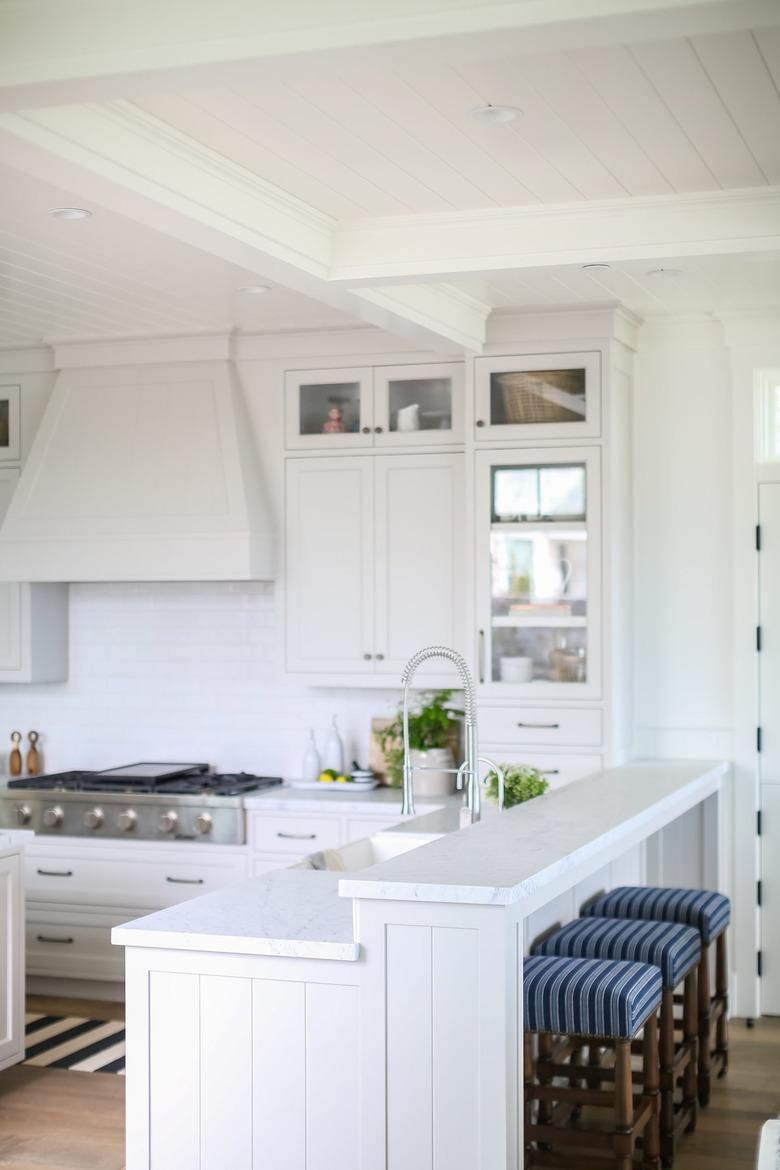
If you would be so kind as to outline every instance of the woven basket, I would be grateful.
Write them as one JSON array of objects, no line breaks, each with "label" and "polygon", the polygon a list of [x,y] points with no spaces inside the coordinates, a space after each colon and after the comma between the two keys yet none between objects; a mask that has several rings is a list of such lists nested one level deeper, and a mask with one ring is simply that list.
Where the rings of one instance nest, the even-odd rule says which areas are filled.
[{"label": "woven basket", "polygon": [[545,395],[552,388],[574,395],[582,395],[582,372],[575,370],[538,372],[511,372],[494,375],[500,395],[505,424],[531,424],[582,421],[582,414],[568,409]]}]

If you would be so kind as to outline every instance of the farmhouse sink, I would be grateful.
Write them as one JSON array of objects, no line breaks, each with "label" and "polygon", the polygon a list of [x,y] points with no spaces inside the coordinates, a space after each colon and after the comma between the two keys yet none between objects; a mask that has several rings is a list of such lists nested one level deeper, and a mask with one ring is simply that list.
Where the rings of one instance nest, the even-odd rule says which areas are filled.
[{"label": "farmhouse sink", "polygon": [[338,849],[326,850],[313,854],[298,865],[299,867],[339,871],[363,870],[437,839],[444,834],[413,832],[407,833],[394,831],[381,833],[344,845]]}]

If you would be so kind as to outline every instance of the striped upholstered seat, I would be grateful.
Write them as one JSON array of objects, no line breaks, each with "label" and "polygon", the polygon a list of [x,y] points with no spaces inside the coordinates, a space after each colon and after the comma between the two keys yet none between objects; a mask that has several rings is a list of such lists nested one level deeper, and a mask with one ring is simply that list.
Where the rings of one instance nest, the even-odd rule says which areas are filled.
[{"label": "striped upholstered seat", "polygon": [[700,935],[696,929],[678,924],[646,920],[601,918],[576,919],[536,946],[533,954],[596,959],[612,959],[648,963],[660,969],[664,987],[674,989],[699,961],[701,949]]},{"label": "striped upholstered seat", "polygon": [[588,905],[582,913],[586,916],[639,919],[681,923],[699,929],[703,946],[709,945],[730,923],[730,901],[725,895],[706,890],[654,887],[618,887]]},{"label": "striped upholstered seat", "polygon": [[631,1039],[660,1004],[662,992],[661,974],[657,968],[642,963],[607,960],[578,959],[536,955],[525,959],[523,964],[524,1026],[526,1031],[535,1032]]}]

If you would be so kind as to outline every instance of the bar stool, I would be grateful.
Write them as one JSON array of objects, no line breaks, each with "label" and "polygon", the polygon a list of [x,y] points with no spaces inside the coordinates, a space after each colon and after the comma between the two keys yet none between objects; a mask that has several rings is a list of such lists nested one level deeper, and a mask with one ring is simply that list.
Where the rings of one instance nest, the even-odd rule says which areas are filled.
[{"label": "bar stool", "polygon": [[[647,964],[609,960],[573,959],[536,955],[523,960],[524,1039],[525,1167],[552,1166],[590,1170],[613,1165],[614,1170],[630,1170],[637,1138],[642,1138],[643,1167],[655,1170],[660,1166],[659,1129],[659,1081],[657,1013],[662,995],[661,971]],[[615,1045],[614,1088],[605,1091],[571,1083],[586,1070],[565,1061],[587,1041]],[[608,1130],[572,1123],[572,1111],[582,1105],[613,1110],[613,1126]],[[630,1042],[644,1026],[642,1083],[640,1093],[634,1097]],[[533,1037],[538,1036],[538,1056],[534,1057]],[[565,1078],[567,1084],[554,1084],[555,1079]],[[539,1102],[534,1118],[534,1102]]]},{"label": "bar stool", "polygon": [[[726,929],[729,924],[731,907],[729,898],[719,893],[705,890],[657,887],[628,887],[619,887],[597,898],[583,909],[583,915],[600,917],[640,919],[681,923],[698,929],[701,937],[702,950],[698,974],[699,1043],[698,1048],[698,1086],[699,1102],[703,1107],[709,1103],[712,1073],[725,1076],[728,1068],[728,974]],[[711,995],[710,962],[710,947],[715,942],[715,993]]]},{"label": "bar stool", "polygon": [[[663,987],[660,1016],[660,1088],[661,1092],[660,1133],[662,1164],[669,1168],[673,1163],[676,1140],[684,1130],[695,1130],[697,1107],[697,970],[701,953],[700,935],[696,929],[674,923],[639,920],[588,917],[575,920],[540,942],[533,949],[533,953],[573,958],[610,959],[648,963],[660,969]],[[681,986],[683,1003],[682,1034],[678,1045],[675,1041],[674,990]],[[590,1068],[601,1066],[600,1047],[591,1045]],[[675,1108],[675,1092],[682,1077],[682,1100]],[[641,1052],[641,1046],[635,1043],[632,1050]]]}]

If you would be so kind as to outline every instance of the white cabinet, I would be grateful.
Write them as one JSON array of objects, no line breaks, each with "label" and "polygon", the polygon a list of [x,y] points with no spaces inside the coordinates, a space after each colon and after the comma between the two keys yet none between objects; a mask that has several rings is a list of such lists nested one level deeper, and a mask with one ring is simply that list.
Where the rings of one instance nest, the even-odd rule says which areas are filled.
[{"label": "white cabinet", "polygon": [[24,1055],[24,989],[25,967],[24,923],[24,902],[22,878],[22,863],[19,847],[4,848],[0,847],[0,1070],[20,1061]]},{"label": "white cabinet", "polygon": [[376,367],[353,367],[288,372],[285,379],[286,443],[289,450],[343,451],[363,448],[437,446],[457,444],[463,441],[463,366],[459,363],[425,363]]},{"label": "white cabinet", "polygon": [[[67,678],[68,664],[68,587],[64,584],[34,584],[0,583],[0,682],[18,683],[60,681]],[[18,468],[0,469],[0,524],[9,505],[20,475]]]},{"label": "white cabinet", "polygon": [[532,443],[545,440],[584,439],[599,436],[601,427],[601,354],[595,351],[541,353],[477,358],[475,364],[475,441],[480,442],[504,442],[514,440]]},{"label": "white cabinet", "polygon": [[[464,455],[434,454],[289,459],[287,463],[286,663],[289,672],[349,682],[352,675],[367,680],[397,679],[405,662],[422,644],[438,643],[463,648],[464,512]],[[449,676],[436,674],[436,663],[428,674],[421,670],[419,679],[431,685]]]}]

